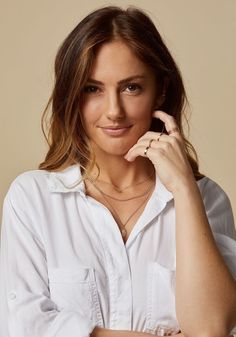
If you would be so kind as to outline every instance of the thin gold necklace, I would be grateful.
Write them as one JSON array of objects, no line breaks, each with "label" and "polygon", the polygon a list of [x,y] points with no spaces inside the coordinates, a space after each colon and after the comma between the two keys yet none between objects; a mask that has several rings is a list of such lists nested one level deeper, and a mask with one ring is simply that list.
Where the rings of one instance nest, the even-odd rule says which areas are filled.
[{"label": "thin gold necklace", "polygon": [[121,193],[125,190],[133,186],[136,186],[141,184],[147,181],[148,180],[154,175],[155,171],[155,169],[146,179],[134,184],[131,184],[123,188],[122,189],[118,187],[113,184],[100,179],[98,180],[97,181],[97,182],[101,182],[111,185],[117,192]]},{"label": "thin gold necklace", "polygon": [[123,240],[127,235],[127,229],[125,228],[127,224],[130,220],[137,212],[143,205],[147,200],[150,194],[151,190],[153,186],[153,183],[151,186],[148,190],[148,192],[149,192],[147,196],[142,203],[138,207],[128,218],[123,224],[119,216],[112,205],[110,203],[107,199],[106,196],[106,194],[94,184],[94,186],[102,195],[105,200],[111,208],[116,215],[119,220],[120,225],[124,228],[120,229]]},{"label": "thin gold necklace", "polygon": [[110,195],[101,190],[94,182],[89,180],[96,189],[102,194],[114,200],[124,202],[122,201],[127,201],[143,197],[144,196],[148,193],[150,189],[148,188],[145,192],[140,195],[130,198],[122,199],[117,198]]}]

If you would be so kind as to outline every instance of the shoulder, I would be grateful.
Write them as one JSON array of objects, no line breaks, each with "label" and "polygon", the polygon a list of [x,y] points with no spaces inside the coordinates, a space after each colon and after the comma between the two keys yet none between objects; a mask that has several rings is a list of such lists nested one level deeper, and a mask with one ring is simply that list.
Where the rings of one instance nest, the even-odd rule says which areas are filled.
[{"label": "shoulder", "polygon": [[5,199],[11,198],[15,199],[20,198],[20,199],[25,198],[29,200],[32,199],[36,202],[40,200],[45,203],[56,195],[60,195],[62,198],[68,193],[73,192],[77,192],[84,193],[84,185],[82,181],[81,175],[81,171],[80,166],[76,165],[71,165],[65,169],[57,171],[37,170],[33,170],[24,172],[18,175],[12,182]]},{"label": "shoulder", "polygon": [[223,207],[225,210],[225,207],[231,207],[229,198],[227,194],[223,188],[217,182],[210,178],[206,176],[205,176],[197,182],[205,205],[208,209],[211,206]]},{"label": "shoulder", "polygon": [[10,228],[16,230],[23,227],[30,231],[33,231],[39,237],[41,237],[41,232],[39,222],[43,220],[43,215],[47,213],[46,207],[48,209],[50,203],[47,185],[48,171],[38,170],[30,170],[32,171],[27,171],[20,174],[13,180],[4,199],[3,206],[3,213],[2,222],[3,228]]},{"label": "shoulder", "polygon": [[207,176],[205,176],[196,182],[198,183],[198,184],[201,191],[211,190],[213,187],[213,189],[217,189],[219,191],[223,191],[222,187],[215,181]]},{"label": "shoulder", "polygon": [[224,234],[236,239],[236,235],[234,222],[234,218],[231,203],[229,198],[227,194],[223,188],[216,182],[208,177],[204,177],[198,181],[199,190],[200,190],[205,208],[209,223],[213,231]]},{"label": "shoulder", "polygon": [[46,184],[51,172],[44,170],[30,170],[22,173],[17,176],[16,177],[12,182],[10,186],[9,190],[19,187],[25,188],[26,187],[32,187],[35,185],[37,185]]},{"label": "shoulder", "polygon": [[49,176],[51,172],[44,170],[34,169],[36,170],[29,170],[24,172],[20,174],[13,180],[11,185],[22,184],[29,183],[34,181],[35,182],[44,180]]},{"label": "shoulder", "polygon": [[38,193],[43,190],[44,190],[45,193],[47,190],[48,184],[48,180],[50,172],[43,170],[29,170],[31,171],[26,171],[20,174],[12,181],[5,197],[5,200],[11,199],[9,200],[20,199],[24,199],[27,195],[29,199],[30,198],[36,193]]}]

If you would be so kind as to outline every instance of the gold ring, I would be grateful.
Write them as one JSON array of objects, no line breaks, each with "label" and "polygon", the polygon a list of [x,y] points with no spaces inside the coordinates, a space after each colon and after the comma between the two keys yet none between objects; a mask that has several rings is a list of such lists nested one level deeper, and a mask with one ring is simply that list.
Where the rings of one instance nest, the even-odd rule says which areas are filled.
[{"label": "gold ring", "polygon": [[152,140],[153,141],[156,139],[152,139],[149,141],[149,145],[147,146],[151,147]]},{"label": "gold ring", "polygon": [[147,152],[149,148],[149,146],[147,146],[144,152],[144,156],[145,154],[147,157]]},{"label": "gold ring", "polygon": [[179,128],[177,127],[175,127],[168,132],[169,135],[175,132],[179,132]]},{"label": "gold ring", "polygon": [[161,136],[162,136],[163,132],[160,132],[162,133],[158,136],[157,141],[159,141]]}]

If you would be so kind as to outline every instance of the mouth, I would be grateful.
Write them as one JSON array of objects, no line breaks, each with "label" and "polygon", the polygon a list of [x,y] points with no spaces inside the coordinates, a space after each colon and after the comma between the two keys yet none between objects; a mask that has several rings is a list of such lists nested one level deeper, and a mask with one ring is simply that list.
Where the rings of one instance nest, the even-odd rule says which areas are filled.
[{"label": "mouth", "polygon": [[105,134],[112,136],[121,136],[128,132],[132,125],[121,125],[117,126],[108,126],[100,127]]},{"label": "mouth", "polygon": [[133,125],[106,125],[108,126],[104,126],[100,128],[111,129],[119,129],[128,128],[132,126]]}]

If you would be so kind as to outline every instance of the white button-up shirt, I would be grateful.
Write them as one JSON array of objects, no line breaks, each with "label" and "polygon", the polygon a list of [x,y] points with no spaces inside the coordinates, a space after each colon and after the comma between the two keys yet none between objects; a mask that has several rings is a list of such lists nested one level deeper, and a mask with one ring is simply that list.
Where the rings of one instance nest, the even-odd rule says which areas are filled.
[{"label": "white button-up shirt", "polygon": [[[11,185],[4,201],[1,237],[0,294],[0,337],[88,337],[95,326],[111,329],[141,331],[163,336],[169,333],[177,333],[179,329],[175,308],[175,278],[176,264],[175,215],[173,195],[167,190],[156,174],[156,186],[144,210],[124,245],[120,231],[110,211],[102,204],[91,197],[86,195],[83,182],[76,185],[81,176],[80,166],[74,165],[61,172],[50,172],[43,170],[28,171],[18,176]],[[209,222],[219,249],[230,271],[236,280],[236,235],[232,211],[228,197],[219,185],[206,176],[197,182],[203,198]]]}]

